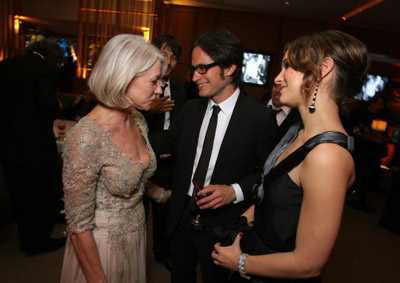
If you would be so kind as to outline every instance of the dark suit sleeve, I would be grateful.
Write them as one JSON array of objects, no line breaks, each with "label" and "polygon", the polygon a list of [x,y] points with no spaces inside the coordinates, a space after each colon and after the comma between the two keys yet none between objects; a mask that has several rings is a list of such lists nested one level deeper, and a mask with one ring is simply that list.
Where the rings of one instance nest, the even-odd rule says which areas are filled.
[{"label": "dark suit sleeve", "polygon": [[253,171],[241,179],[237,182],[240,186],[242,190],[244,197],[244,202],[252,201],[253,196],[253,187],[257,182],[260,178],[263,171],[263,167],[266,160],[274,148],[278,139],[278,131],[274,127],[270,128],[271,119],[275,118],[273,113],[271,109],[265,107],[264,113],[258,118],[262,121],[260,127],[261,127],[257,144],[256,155],[256,165]]},{"label": "dark suit sleeve", "polygon": [[264,132],[262,136],[261,143],[263,143],[266,149],[267,154],[268,154],[265,159],[264,162],[270,153],[280,141],[281,137],[280,130],[277,124],[276,115],[276,113],[271,109],[267,107],[265,107],[267,112],[269,112],[265,127]]},{"label": "dark suit sleeve", "polygon": [[[172,120],[176,117],[176,113],[179,113],[187,99],[186,93],[185,89],[181,86],[171,83],[171,99],[173,99],[175,103],[174,109],[178,111],[171,111],[172,119]],[[174,115],[175,113],[175,117]]]},{"label": "dark suit sleeve", "polygon": [[153,149],[156,154],[176,154],[179,134],[181,126],[182,121],[184,118],[184,113],[185,109],[182,109],[178,115],[178,116],[171,124],[169,129],[154,133],[149,133],[149,139]]}]

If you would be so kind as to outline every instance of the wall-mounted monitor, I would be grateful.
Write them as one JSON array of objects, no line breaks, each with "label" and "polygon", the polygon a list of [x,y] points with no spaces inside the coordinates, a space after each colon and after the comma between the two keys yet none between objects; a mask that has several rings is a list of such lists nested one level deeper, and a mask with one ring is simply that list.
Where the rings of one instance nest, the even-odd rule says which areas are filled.
[{"label": "wall-mounted monitor", "polygon": [[266,87],[268,82],[268,78],[270,71],[272,55],[271,53],[256,51],[246,50],[244,53],[243,59],[242,76],[242,80],[244,84]]},{"label": "wall-mounted monitor", "polygon": [[367,77],[368,77],[368,81],[363,85],[362,90],[360,93],[355,96],[356,99],[361,100],[367,101],[371,99],[377,92],[380,92],[385,91],[389,81],[389,77],[387,76],[380,75],[376,74],[368,74]]}]

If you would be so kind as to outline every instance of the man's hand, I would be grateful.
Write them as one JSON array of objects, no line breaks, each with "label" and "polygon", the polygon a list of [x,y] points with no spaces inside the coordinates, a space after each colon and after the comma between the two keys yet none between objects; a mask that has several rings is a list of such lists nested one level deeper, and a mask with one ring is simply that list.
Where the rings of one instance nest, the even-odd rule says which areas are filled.
[{"label": "man's hand", "polygon": [[201,190],[198,194],[201,195],[208,195],[197,201],[197,206],[201,209],[216,209],[224,205],[228,204],[232,202],[236,199],[236,194],[234,189],[232,186],[222,185],[208,185]]},{"label": "man's hand", "polygon": [[163,96],[165,97],[157,98],[155,99],[151,105],[150,110],[151,114],[155,115],[164,113],[173,109],[174,105],[174,100],[167,100],[171,96]]},{"label": "man's hand", "polygon": [[84,95],[81,94],[77,95],[73,103],[76,104],[77,104],[82,100],[83,96]]}]

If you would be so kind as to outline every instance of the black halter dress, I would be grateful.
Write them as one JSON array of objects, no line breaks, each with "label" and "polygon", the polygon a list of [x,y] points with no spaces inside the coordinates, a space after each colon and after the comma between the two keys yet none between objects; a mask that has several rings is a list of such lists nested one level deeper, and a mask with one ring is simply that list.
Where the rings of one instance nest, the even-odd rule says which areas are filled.
[{"label": "black halter dress", "polygon": [[[333,131],[320,134],[310,139],[302,146],[273,168],[269,169],[263,180],[263,197],[256,206],[255,213],[254,229],[252,229],[245,234],[245,242],[240,244],[243,252],[252,255],[277,253],[293,251],[295,249],[296,235],[300,213],[303,197],[303,192],[302,188],[292,181],[288,174],[292,168],[299,164],[314,147],[321,143],[335,143],[347,149],[351,150],[352,144],[352,137],[349,137],[342,133]],[[233,282],[322,282],[320,277],[297,280],[263,278],[252,276],[250,281],[240,277],[237,273],[233,277]],[[294,140],[301,128],[301,124],[299,124],[294,132],[292,129],[293,135],[286,147]],[[277,156],[274,157],[276,162]]]}]

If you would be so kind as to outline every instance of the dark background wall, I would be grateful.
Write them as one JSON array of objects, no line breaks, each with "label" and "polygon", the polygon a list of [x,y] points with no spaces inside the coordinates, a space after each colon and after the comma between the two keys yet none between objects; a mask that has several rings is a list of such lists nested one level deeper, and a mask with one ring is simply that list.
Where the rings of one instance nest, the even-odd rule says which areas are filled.
[{"label": "dark background wall", "polygon": [[[371,73],[386,75],[391,78],[391,83],[395,82],[398,89],[400,85],[400,31],[361,28],[361,27],[317,21],[312,21],[278,16],[219,9],[171,5],[164,4],[164,0],[156,0],[156,14],[158,14],[153,35],[161,33],[170,33],[176,36],[183,48],[183,53],[173,79],[178,83],[183,83],[185,78],[185,68],[190,62],[190,47],[193,40],[200,34],[215,29],[224,28],[234,33],[243,44],[246,49],[268,52],[273,54],[268,85],[270,85],[274,77],[279,71],[283,50],[285,43],[302,34],[327,29],[338,29],[350,33],[365,43],[371,54],[377,54],[383,58],[373,59],[371,66]],[[43,25],[43,29],[53,33],[57,36],[67,38],[77,38],[78,28],[79,0],[62,1],[44,0],[20,0],[21,4],[21,14],[30,17],[34,17],[33,25]],[[244,90],[251,96],[258,100],[267,92],[267,88],[250,86],[245,85]],[[387,57],[397,59],[388,62]],[[48,19],[47,23],[40,19]]]}]

